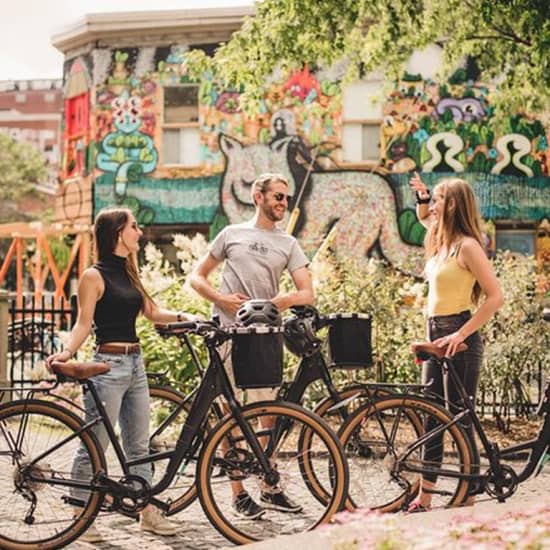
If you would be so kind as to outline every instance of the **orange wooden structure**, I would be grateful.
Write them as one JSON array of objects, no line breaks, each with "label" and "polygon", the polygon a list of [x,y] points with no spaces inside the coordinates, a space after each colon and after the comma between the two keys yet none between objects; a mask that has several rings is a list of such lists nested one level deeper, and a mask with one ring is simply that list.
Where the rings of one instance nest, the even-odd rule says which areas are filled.
[{"label": "orange wooden structure", "polygon": [[[51,273],[55,286],[55,298],[67,298],[64,288],[72,269],[76,262],[78,278],[90,264],[91,252],[91,226],[85,225],[66,225],[58,224],[46,225],[39,222],[17,222],[0,225],[0,239],[12,239],[7,253],[0,266],[0,286],[3,282],[11,263],[15,258],[16,268],[16,297],[18,308],[21,304],[23,295],[23,280],[24,270],[28,269],[33,281],[35,299],[41,299],[47,277]],[[48,236],[74,235],[75,239],[71,249],[68,263],[62,273],[57,267],[48,242]],[[35,240],[35,261],[33,266],[25,266],[24,258],[25,254],[25,242],[29,240]]]}]

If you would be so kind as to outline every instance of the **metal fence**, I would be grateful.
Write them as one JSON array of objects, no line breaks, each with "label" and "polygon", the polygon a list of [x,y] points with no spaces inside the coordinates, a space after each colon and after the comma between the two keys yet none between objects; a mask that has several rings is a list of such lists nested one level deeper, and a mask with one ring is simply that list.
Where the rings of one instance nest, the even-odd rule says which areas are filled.
[{"label": "metal fence", "polygon": [[39,301],[32,296],[24,296],[22,302],[18,305],[16,299],[11,299],[9,307],[8,340],[8,360],[9,380],[12,386],[24,385],[33,382],[32,372],[50,354],[61,349],[61,344],[59,338],[59,331],[69,330],[74,325],[76,318],[76,296],[72,297],[70,301],[52,296],[43,296]]}]

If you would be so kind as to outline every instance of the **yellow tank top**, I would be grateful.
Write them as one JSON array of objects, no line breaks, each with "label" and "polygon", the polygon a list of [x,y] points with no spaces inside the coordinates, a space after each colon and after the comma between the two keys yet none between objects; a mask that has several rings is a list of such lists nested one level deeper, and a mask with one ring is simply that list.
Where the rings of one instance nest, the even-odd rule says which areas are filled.
[{"label": "yellow tank top", "polygon": [[472,273],[458,264],[456,257],[460,244],[451,255],[444,259],[430,258],[426,264],[425,273],[429,284],[428,299],[428,316],[449,315],[472,309],[472,291],[476,281]]}]

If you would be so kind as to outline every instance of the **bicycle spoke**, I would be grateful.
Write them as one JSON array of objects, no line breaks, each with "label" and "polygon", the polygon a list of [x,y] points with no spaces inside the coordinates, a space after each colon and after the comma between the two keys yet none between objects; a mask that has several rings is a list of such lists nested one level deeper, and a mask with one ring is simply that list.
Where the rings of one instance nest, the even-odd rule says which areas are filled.
[{"label": "bicycle spoke", "polygon": [[84,512],[96,509],[100,503],[98,494],[80,491],[83,507],[77,510],[67,501],[75,496],[77,489],[69,487],[68,483],[77,481],[86,485],[91,481],[92,473],[81,478],[73,473],[73,461],[77,448],[82,444],[81,456],[86,456],[94,471],[99,469],[98,458],[83,441],[83,436],[72,437],[79,428],[78,420],[72,420],[49,405],[25,404],[4,408],[0,413],[0,494],[0,547],[5,548],[35,548],[43,542],[45,548],[58,548],[64,540],[68,542],[74,538],[76,532],[71,530],[77,522],[84,529],[87,523],[82,517]]},{"label": "bicycle spoke", "polygon": [[[234,440],[240,440],[238,447],[228,447],[226,433],[239,431],[234,421],[225,423],[217,434],[206,443],[199,472],[201,502],[205,511],[216,527],[226,536],[235,542],[246,542],[305,531],[328,519],[338,508],[338,500],[344,476],[339,449],[329,442],[330,432],[325,425],[326,434],[319,430],[315,422],[310,422],[309,416],[286,412],[285,407],[265,407],[257,412],[247,414],[249,424],[265,448],[272,449],[269,453],[269,458],[279,477],[275,486],[267,483],[260,463],[242,436],[233,434]],[[315,464],[317,474],[330,493],[325,503],[321,503],[310,490],[307,477],[303,475],[302,464],[304,453],[309,453],[309,462]],[[252,500],[265,510],[261,518],[251,519],[242,515],[235,505],[235,496],[244,489]],[[299,435],[304,428],[313,432],[312,443],[308,451],[299,447]],[[276,509],[281,497],[269,496],[282,493],[287,498],[292,509]],[[215,468],[221,465],[225,471],[225,476],[214,476]],[[283,434],[276,426],[286,426]],[[273,429],[265,427],[271,423],[275,425]]]}]

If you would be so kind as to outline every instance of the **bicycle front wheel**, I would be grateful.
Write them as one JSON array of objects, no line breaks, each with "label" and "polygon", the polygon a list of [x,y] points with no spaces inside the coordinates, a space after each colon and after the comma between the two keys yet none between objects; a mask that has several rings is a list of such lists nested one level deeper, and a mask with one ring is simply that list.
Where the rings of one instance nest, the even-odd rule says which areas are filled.
[{"label": "bicycle front wheel", "polygon": [[[355,412],[345,423],[338,434],[344,448],[350,469],[350,488],[347,509],[370,508],[385,512],[397,511],[403,508],[417,492],[422,477],[436,483],[432,497],[432,507],[447,507],[461,504],[466,497],[469,483],[465,477],[473,471],[471,446],[465,431],[457,424],[449,424],[454,419],[447,410],[432,401],[415,396],[395,396],[382,399]],[[438,437],[435,432],[441,429]]]},{"label": "bicycle front wheel", "polygon": [[[205,513],[217,530],[234,543],[242,544],[286,534],[293,534],[309,530],[329,520],[342,506],[346,497],[348,485],[348,472],[340,443],[326,423],[300,406],[283,402],[264,402],[249,405],[242,410],[243,417],[255,434],[266,452],[266,456],[279,475],[279,483],[272,487],[264,480],[265,472],[244,436],[235,418],[227,417],[216,426],[204,446],[200,456],[197,474],[199,497]],[[314,464],[316,475],[328,493],[326,501],[320,502],[312,492],[307,479],[301,473],[302,451],[298,444],[300,433],[307,429],[312,435],[308,450],[310,462]],[[235,496],[244,489],[254,502],[264,509],[263,515],[254,519],[242,514],[235,505]],[[282,493],[292,506],[292,513],[288,506],[278,507],[273,495]]]},{"label": "bicycle front wheel", "polygon": [[[76,415],[57,405],[37,400],[25,400],[6,404],[0,408],[0,525],[0,547],[8,550],[37,549],[47,550],[63,547],[83,533],[93,521],[101,505],[103,497],[99,491],[82,489],[76,497],[71,483],[78,482],[88,487],[94,475],[107,469],[104,456],[91,429],[81,431],[84,423]],[[79,456],[89,461],[91,469],[85,480],[72,471],[76,450],[80,446]]]}]

